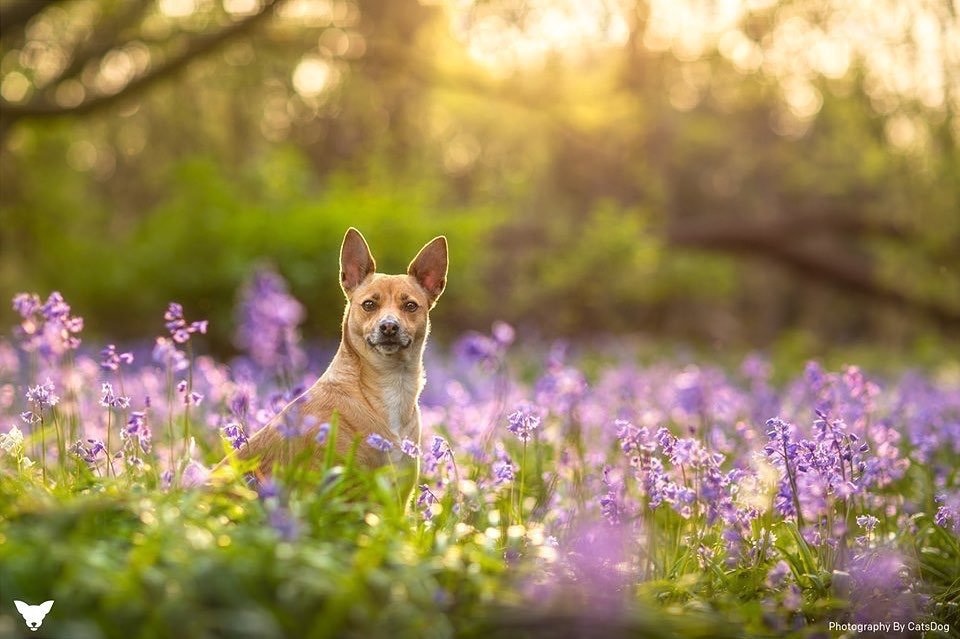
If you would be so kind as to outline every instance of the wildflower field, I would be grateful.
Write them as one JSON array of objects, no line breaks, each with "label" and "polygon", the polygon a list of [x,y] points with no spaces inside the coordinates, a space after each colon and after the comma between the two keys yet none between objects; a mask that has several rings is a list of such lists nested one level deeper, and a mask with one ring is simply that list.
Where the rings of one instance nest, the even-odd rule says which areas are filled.
[{"label": "wildflower field", "polygon": [[[241,296],[236,333],[244,355],[223,363],[203,354],[204,323],[176,304],[158,310],[156,339],[138,349],[83,342],[83,322],[60,295],[19,294],[12,301],[21,321],[0,344],[0,635],[65,638],[478,637],[699,637],[958,636],[960,607],[960,379],[954,370],[873,378],[853,365],[834,372],[810,361],[804,370],[778,371],[757,355],[730,369],[673,360],[643,361],[625,351],[525,345],[507,324],[496,323],[489,334],[466,334],[451,349],[428,348],[428,385],[421,401],[425,429],[421,442],[356,441],[392,450],[392,464],[372,474],[330,454],[321,468],[279,467],[267,483],[250,483],[239,466],[211,474],[210,467],[269,421],[321,373],[330,353],[308,351],[297,336],[303,310],[274,273],[260,272]],[[39,630],[31,634],[12,605],[56,601]],[[337,436],[336,420],[320,429],[320,446]],[[408,501],[413,456],[420,458],[421,473]]]}]

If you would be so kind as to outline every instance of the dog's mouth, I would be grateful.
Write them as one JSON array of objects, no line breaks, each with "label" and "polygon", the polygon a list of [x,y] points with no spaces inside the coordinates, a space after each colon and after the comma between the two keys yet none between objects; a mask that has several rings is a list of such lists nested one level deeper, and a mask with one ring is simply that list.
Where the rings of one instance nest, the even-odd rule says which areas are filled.
[{"label": "dog's mouth", "polygon": [[394,337],[378,337],[368,336],[366,339],[367,344],[372,348],[383,354],[390,355],[394,354],[409,347],[412,343],[412,338],[406,335]]}]

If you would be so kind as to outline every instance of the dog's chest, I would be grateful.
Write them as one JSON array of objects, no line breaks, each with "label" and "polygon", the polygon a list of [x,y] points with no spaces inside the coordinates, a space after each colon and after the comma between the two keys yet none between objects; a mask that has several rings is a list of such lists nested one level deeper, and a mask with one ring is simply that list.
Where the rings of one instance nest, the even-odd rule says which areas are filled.
[{"label": "dog's chest", "polygon": [[408,437],[412,428],[411,424],[414,404],[416,400],[417,390],[417,378],[413,375],[397,372],[385,377],[382,389],[382,399],[387,418],[387,425],[397,439]]}]

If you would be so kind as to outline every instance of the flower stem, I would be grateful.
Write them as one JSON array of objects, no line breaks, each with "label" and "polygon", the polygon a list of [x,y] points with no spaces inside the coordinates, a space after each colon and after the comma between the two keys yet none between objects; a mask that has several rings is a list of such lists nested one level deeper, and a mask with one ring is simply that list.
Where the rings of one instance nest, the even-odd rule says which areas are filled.
[{"label": "flower stem", "polygon": [[106,450],[106,458],[108,466],[107,473],[109,478],[113,473],[111,452],[112,428],[112,409],[108,407],[107,410],[107,417]]},{"label": "flower stem", "polygon": [[41,451],[41,460],[42,478],[45,485],[46,483],[46,458],[45,427],[42,405],[38,411],[40,418],[40,429]]},{"label": "flower stem", "polygon": [[523,442],[521,463],[520,476],[520,484],[518,498],[518,508],[519,522],[522,526],[524,515],[523,511],[524,499],[525,475],[526,459],[527,442],[525,439]]},{"label": "flower stem", "polygon": [[801,510],[801,505],[799,499],[798,490],[795,478],[791,470],[787,450],[787,443],[784,437],[783,442],[784,465],[791,487],[794,504],[796,510],[797,522],[799,528],[802,529],[804,527],[804,523]]}]

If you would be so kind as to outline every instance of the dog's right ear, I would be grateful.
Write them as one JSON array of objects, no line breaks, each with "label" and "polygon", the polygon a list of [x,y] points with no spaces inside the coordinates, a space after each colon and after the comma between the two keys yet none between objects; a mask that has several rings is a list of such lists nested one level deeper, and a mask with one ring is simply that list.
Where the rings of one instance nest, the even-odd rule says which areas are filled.
[{"label": "dog's right ear", "polygon": [[24,602],[15,599],[14,603],[18,611],[22,616],[28,613],[30,606]]},{"label": "dog's right ear", "polygon": [[351,293],[366,277],[375,272],[376,266],[374,259],[365,240],[358,230],[351,227],[347,230],[342,244],[340,256],[340,271],[341,285],[348,298]]}]

